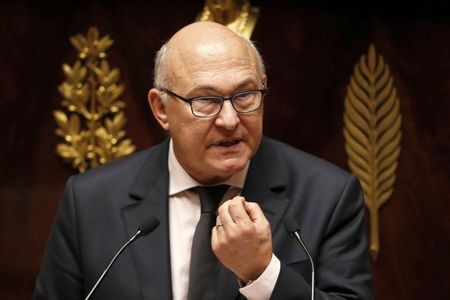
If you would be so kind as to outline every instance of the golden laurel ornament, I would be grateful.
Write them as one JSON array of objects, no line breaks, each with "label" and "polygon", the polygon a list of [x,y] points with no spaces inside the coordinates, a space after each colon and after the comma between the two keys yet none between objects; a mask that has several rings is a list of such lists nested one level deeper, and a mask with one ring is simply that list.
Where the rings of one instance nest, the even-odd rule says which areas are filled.
[{"label": "golden laurel ornament", "polygon": [[59,92],[63,98],[61,104],[67,111],[58,110],[54,111],[54,117],[57,124],[56,134],[64,139],[64,143],[59,143],[56,148],[57,154],[79,171],[83,172],[90,168],[103,164],[134,152],[135,148],[130,139],[125,139],[126,133],[124,128],[126,124],[126,118],[123,111],[125,104],[120,98],[125,87],[119,83],[120,73],[117,68],[111,68],[106,58],[106,51],[112,46],[113,42],[109,36],[99,37],[98,28],[90,27],[86,36],[78,34],[70,38],[70,42],[79,53],[78,58],[73,66],[64,63],[62,68],[66,79],[58,88]]},{"label": "golden laurel ornament", "polygon": [[250,0],[206,0],[203,10],[197,17],[197,21],[210,21],[222,24],[238,34],[246,38],[250,38],[256,24],[259,14],[259,8],[250,5]]},{"label": "golden laurel ornament", "polygon": [[370,249],[372,260],[376,261],[379,251],[379,208],[390,199],[394,190],[394,184],[396,180],[396,171],[400,154],[401,128],[400,104],[390,71],[382,56],[378,56],[374,46],[370,45],[367,56],[363,55],[355,66],[353,75],[347,88],[347,93],[345,99],[344,126],[345,147],[348,158],[348,165],[350,169],[360,180],[364,192],[365,204],[368,209],[370,218]]}]

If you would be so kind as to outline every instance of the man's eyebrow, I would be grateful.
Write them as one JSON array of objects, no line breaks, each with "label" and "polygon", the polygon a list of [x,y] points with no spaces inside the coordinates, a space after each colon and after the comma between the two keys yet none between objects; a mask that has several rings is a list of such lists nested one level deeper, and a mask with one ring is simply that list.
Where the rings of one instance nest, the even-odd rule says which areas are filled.
[{"label": "man's eyebrow", "polygon": [[[215,86],[213,85],[206,84],[204,85],[200,85],[195,87],[187,93],[189,94],[187,95],[202,93],[211,93],[216,95],[220,95],[223,91],[222,91]],[[258,88],[258,83],[254,81],[256,80],[250,79],[248,79],[241,82],[234,87],[231,93],[238,91],[243,88],[247,87],[251,85],[255,85],[255,88]]]}]

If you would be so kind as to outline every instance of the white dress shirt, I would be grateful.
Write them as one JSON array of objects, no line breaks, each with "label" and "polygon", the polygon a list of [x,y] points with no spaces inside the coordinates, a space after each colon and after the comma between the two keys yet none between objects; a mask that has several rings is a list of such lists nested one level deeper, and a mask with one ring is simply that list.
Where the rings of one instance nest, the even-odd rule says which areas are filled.
[{"label": "white dress shirt", "polygon": [[[183,300],[187,299],[191,250],[195,229],[200,217],[200,200],[197,193],[190,191],[191,188],[202,185],[190,176],[179,163],[174,153],[172,140],[170,140],[168,164],[169,172],[169,221],[170,243],[171,267],[173,300]],[[258,300],[269,299],[271,295],[280,271],[280,262],[273,254],[270,264],[259,278],[248,285],[239,289],[241,293],[249,300]],[[224,199],[230,199],[240,194],[243,188],[249,165],[249,163],[243,170],[235,174],[227,180],[221,183],[231,186],[224,196]]]}]

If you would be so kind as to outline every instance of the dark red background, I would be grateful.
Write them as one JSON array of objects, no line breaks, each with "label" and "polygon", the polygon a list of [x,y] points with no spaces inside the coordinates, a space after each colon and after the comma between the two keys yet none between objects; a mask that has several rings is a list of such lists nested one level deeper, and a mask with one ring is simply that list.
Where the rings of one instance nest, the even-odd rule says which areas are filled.
[{"label": "dark red background", "polygon": [[[374,286],[376,299],[449,299],[450,173],[450,10],[447,2],[411,1],[364,1],[364,6],[345,1],[334,4],[326,1],[268,1],[252,1],[261,9],[261,15],[253,35],[267,63],[270,91],[266,104],[265,129],[266,134],[333,162],[346,169],[346,157],[342,132],[343,99],[354,65],[372,42],[391,67],[401,104],[403,138],[396,187],[393,197],[380,211],[381,250],[378,260],[374,265]],[[85,34],[89,26],[98,26],[102,35],[108,34],[116,41],[109,53],[110,65],[120,68],[126,89],[123,99],[127,102],[128,134],[138,148],[143,149],[160,141],[164,134],[153,119],[146,103],[146,94],[152,83],[153,56],[160,45],[181,27],[193,21],[203,5],[203,1],[2,1],[0,7],[0,201],[0,299],[30,299],[49,232],[66,178],[75,172],[55,155],[55,146],[60,140],[54,133],[56,127],[51,112],[61,106],[57,87],[64,79],[60,65],[65,62],[72,64],[77,56],[67,38],[77,33]]]}]

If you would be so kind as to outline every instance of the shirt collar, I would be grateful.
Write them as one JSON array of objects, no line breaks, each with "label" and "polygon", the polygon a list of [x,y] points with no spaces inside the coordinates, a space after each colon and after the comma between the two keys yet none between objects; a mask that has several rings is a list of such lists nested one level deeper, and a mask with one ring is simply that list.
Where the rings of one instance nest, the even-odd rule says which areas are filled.
[{"label": "shirt collar", "polygon": [[[174,153],[173,146],[173,141],[171,138],[169,145],[168,165],[170,177],[169,184],[169,197],[180,192],[202,185],[188,174],[182,166],[181,166]],[[249,161],[244,168],[226,180],[219,184],[225,184],[241,189],[243,188],[245,180],[248,171],[249,165]]]}]

